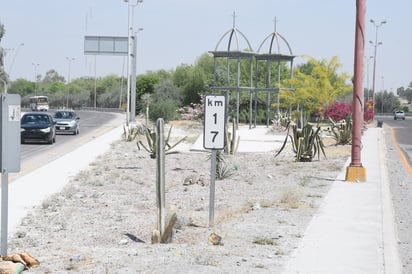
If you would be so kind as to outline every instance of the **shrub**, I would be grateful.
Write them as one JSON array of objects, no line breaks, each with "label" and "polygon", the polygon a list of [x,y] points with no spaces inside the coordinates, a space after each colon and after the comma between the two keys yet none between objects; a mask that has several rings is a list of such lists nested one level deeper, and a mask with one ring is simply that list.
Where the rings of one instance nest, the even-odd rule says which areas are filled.
[{"label": "shrub", "polygon": [[326,119],[330,118],[334,121],[340,121],[346,118],[351,112],[351,106],[349,103],[345,102],[341,102],[335,101],[332,105],[325,110],[324,114],[324,118]]},{"label": "shrub", "polygon": [[364,121],[367,122],[371,121],[374,117],[373,106],[373,100],[368,100],[365,102],[364,117]]},{"label": "shrub", "polygon": [[178,116],[177,110],[178,106],[177,107],[177,102],[171,99],[166,99],[164,100],[160,100],[151,104],[149,111],[149,114],[150,120],[155,122],[158,118],[162,118],[166,122],[176,119]]}]

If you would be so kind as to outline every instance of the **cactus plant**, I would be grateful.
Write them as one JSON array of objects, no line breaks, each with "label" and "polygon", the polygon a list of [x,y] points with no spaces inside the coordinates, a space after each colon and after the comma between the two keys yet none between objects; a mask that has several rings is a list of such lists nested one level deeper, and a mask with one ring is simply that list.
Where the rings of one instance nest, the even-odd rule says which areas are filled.
[{"label": "cactus plant", "polygon": [[[156,132],[151,130],[147,127],[144,135],[146,139],[146,146],[142,140],[142,134],[138,133],[138,137],[137,146],[140,151],[141,147],[143,147],[146,151],[150,153],[150,157],[154,159],[155,157],[156,159]],[[168,132],[168,136],[165,140],[165,154],[170,154],[172,149],[187,138],[187,136],[184,137],[172,145],[168,142],[171,136],[172,126],[171,126]]]},{"label": "cactus plant", "polygon": [[317,156],[319,161],[321,152],[326,159],[324,147],[320,134],[320,126],[314,129],[312,125],[306,122],[303,123],[300,129],[297,124],[290,122],[287,127],[287,134],[284,142],[281,148],[275,155],[275,157],[278,156],[282,152],[286,145],[288,138],[290,138],[292,145],[292,149],[295,154],[296,161],[303,162],[310,162]]},{"label": "cactus plant", "polygon": [[345,119],[346,120],[344,120],[340,122],[335,122],[330,116],[329,119],[331,122],[331,130],[332,136],[336,141],[336,145],[344,145],[351,144],[352,140],[352,122],[351,115],[347,115]]}]

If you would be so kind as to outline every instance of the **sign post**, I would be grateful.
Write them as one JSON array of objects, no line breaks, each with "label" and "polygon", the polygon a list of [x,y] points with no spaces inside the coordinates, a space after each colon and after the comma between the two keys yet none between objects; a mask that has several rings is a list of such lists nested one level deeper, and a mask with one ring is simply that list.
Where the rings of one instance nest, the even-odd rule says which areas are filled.
[{"label": "sign post", "polygon": [[0,144],[1,155],[1,202],[1,256],[6,256],[7,254],[8,218],[8,172],[20,172],[20,131],[21,103],[20,96],[16,94],[1,94],[0,111],[1,127],[0,125],[1,137],[1,146]]},{"label": "sign post", "polygon": [[205,149],[211,149],[211,172],[210,195],[209,223],[209,227],[214,227],[214,212],[215,190],[216,164],[216,160],[217,150],[221,150],[224,149],[225,141],[226,115],[226,97],[223,95],[208,95],[205,97],[204,120],[204,134],[203,145]]}]

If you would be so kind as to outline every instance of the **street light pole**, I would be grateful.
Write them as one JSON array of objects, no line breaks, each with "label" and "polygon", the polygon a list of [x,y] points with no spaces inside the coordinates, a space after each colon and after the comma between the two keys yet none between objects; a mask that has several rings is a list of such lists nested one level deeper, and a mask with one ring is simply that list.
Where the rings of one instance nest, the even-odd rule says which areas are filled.
[{"label": "street light pole", "polygon": [[66,58],[68,61],[68,73],[67,90],[67,98],[66,107],[68,110],[69,106],[69,97],[70,91],[69,93],[70,89],[70,78],[71,66],[71,62],[76,59],[71,57],[66,57]]},{"label": "street light pole", "polygon": [[130,90],[131,96],[131,109],[130,120],[131,122],[135,122],[136,112],[136,77],[137,73],[136,73],[137,53],[137,33],[144,30],[142,29],[144,28],[139,28],[137,32],[134,33],[133,42],[133,54],[132,52],[133,57],[132,60],[133,60],[132,64],[131,91]]},{"label": "street light pole", "polygon": [[127,97],[126,118],[126,125],[129,125],[130,119],[130,101],[131,81],[132,67],[133,43],[132,38],[133,40],[133,8],[139,4],[137,3],[141,3],[144,1],[142,0],[134,0],[136,1],[128,0],[124,0],[124,2],[128,3],[128,57],[127,55],[128,66],[127,75],[128,73],[127,82]]},{"label": "street light pole", "polygon": [[367,96],[368,100],[372,99],[370,97],[370,92],[369,77],[369,62],[371,58],[372,60],[373,56],[368,56],[370,57],[366,58],[367,66],[367,76],[366,74],[367,82],[367,92],[368,92]]},{"label": "street light pole", "polygon": [[9,69],[9,75],[11,78],[11,72],[16,58],[18,54],[21,47],[24,46],[24,43],[20,43],[14,55],[11,63]]},{"label": "street light pole", "polygon": [[376,67],[376,63],[377,47],[382,44],[382,42],[378,42],[378,30],[383,24],[387,24],[386,23],[385,19],[378,24],[374,23],[376,22],[372,19],[369,21],[374,25],[376,30],[375,33],[375,42],[369,41],[374,47],[374,55],[373,74],[372,92],[373,100],[373,115],[374,117],[375,107],[375,93]]},{"label": "street light pole", "polygon": [[35,75],[34,73],[35,79],[34,79],[35,81],[34,94],[36,97],[37,93],[37,84],[38,80],[37,73],[37,67],[41,64],[37,63],[32,63],[32,64],[34,67],[34,71]]}]

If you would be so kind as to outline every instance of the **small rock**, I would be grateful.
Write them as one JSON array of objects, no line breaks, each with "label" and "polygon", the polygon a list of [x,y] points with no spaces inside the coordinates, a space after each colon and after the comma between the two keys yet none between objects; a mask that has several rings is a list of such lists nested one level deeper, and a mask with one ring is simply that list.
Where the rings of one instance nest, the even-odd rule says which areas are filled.
[{"label": "small rock", "polygon": [[126,239],[122,239],[121,241],[120,239],[119,245],[127,245],[128,244],[128,240]]},{"label": "small rock", "polygon": [[209,242],[213,244],[214,245],[221,245],[222,243],[221,244],[222,237],[218,235],[215,233],[211,233],[209,237],[208,238]]}]

